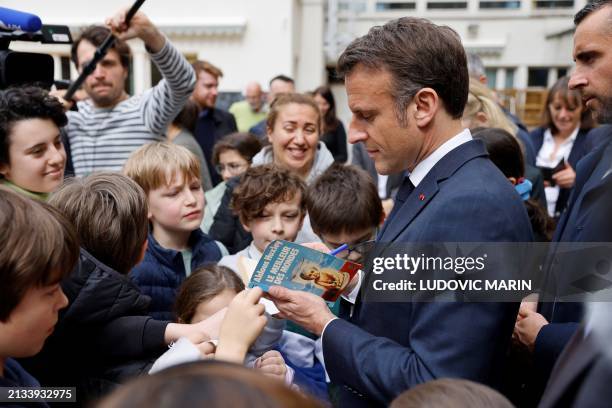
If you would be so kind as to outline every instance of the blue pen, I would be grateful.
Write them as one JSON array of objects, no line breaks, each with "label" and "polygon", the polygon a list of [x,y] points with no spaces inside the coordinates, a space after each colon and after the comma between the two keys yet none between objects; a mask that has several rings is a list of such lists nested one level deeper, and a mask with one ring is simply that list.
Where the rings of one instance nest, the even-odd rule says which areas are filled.
[{"label": "blue pen", "polygon": [[348,248],[348,244],[344,243],[346,244],[343,244],[337,248],[333,250],[329,253],[330,255],[334,256],[343,251],[347,249]]}]

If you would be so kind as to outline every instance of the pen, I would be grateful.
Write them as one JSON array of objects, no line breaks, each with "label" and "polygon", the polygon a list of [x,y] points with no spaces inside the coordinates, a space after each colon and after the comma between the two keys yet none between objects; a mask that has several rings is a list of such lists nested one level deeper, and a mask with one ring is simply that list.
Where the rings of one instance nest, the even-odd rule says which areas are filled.
[{"label": "pen", "polygon": [[346,244],[343,244],[337,248],[333,250],[329,253],[330,255],[334,256],[343,251],[347,249],[348,248],[348,244],[344,243]]}]

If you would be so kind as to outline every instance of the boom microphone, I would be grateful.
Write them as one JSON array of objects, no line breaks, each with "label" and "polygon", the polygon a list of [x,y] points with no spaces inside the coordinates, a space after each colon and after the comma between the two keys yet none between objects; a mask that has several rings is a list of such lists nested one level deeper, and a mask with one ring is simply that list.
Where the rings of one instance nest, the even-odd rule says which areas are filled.
[{"label": "boom microphone", "polygon": [[2,7],[0,7],[0,29],[9,30],[11,31],[18,30],[26,32],[36,32],[40,30],[42,25],[41,19],[37,16],[32,14],[11,9]]}]

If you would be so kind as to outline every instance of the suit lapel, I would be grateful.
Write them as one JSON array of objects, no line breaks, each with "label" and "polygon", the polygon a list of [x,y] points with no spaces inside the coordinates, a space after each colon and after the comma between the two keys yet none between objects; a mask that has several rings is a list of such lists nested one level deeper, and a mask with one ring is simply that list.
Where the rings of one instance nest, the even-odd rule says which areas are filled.
[{"label": "suit lapel", "polygon": [[576,379],[581,377],[582,372],[590,366],[599,354],[597,346],[593,343],[592,336],[584,336],[584,328],[578,330],[559,357],[557,363],[554,368],[542,400],[542,406],[555,406],[558,401]]},{"label": "suit lapel", "polygon": [[577,169],[577,177],[575,182],[575,186],[570,196],[569,203],[558,225],[553,238],[553,242],[562,241],[567,229],[570,234],[581,206],[587,194],[588,194],[598,187],[602,185],[602,178],[605,173],[604,161],[607,156],[608,147],[602,147],[598,154],[594,154],[584,159],[588,161],[580,161]]},{"label": "suit lapel", "polygon": [[411,224],[416,217],[432,200],[437,194],[439,190],[439,182],[443,181],[451,176],[461,167],[467,162],[477,157],[486,157],[487,153],[484,144],[479,140],[472,140],[457,147],[440,159],[425,177],[408,197],[391,222],[386,222],[377,238],[378,241],[385,242],[392,242]]}]

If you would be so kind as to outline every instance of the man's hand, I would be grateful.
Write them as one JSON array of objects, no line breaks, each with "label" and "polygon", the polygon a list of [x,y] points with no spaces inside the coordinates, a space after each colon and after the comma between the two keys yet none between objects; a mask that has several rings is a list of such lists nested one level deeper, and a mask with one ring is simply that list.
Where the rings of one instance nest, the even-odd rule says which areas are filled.
[{"label": "man's hand", "polygon": [[89,98],[88,94],[84,90],[80,89],[75,92],[71,101],[64,99],[64,96],[68,90],[64,89],[55,89],[50,91],[49,90],[49,95],[56,97],[63,105],[65,111],[71,110],[73,106],[76,101],[80,101]]},{"label": "man's hand", "polygon": [[272,300],[280,311],[279,317],[288,319],[296,323],[317,336],[321,336],[323,330],[327,323],[335,318],[322,298],[311,293],[300,291],[295,291],[279,286],[274,286],[269,289],[267,297]]},{"label": "man's hand", "polygon": [[515,325],[513,337],[519,340],[518,341],[524,345],[532,352],[533,352],[537,336],[543,326],[549,322],[540,314],[524,306],[520,308],[518,317]]},{"label": "man's hand", "polygon": [[260,334],[264,327],[267,321],[264,311],[264,306],[258,303],[263,293],[260,288],[252,288],[241,292],[233,299],[228,308],[220,328],[219,338],[219,342],[216,353],[216,358],[223,360],[235,362],[242,364],[247,351],[250,346]]},{"label": "man's hand", "polygon": [[566,168],[552,175],[553,179],[558,186],[562,188],[568,189],[573,187],[575,182],[576,174],[572,167],[566,162]]},{"label": "man's hand", "polygon": [[254,367],[259,370],[265,375],[279,380],[284,382],[287,371],[287,367],[284,360],[282,356],[277,350],[272,350],[265,353],[259,358],[256,361]]},{"label": "man's hand", "polygon": [[128,27],[125,23],[125,18],[129,8],[126,7],[121,10],[111,17],[107,19],[105,23],[117,38],[124,41],[137,37],[143,40],[150,52],[155,53],[160,52],[166,42],[165,38],[157,28],[143,12],[136,12],[130,21]]}]

